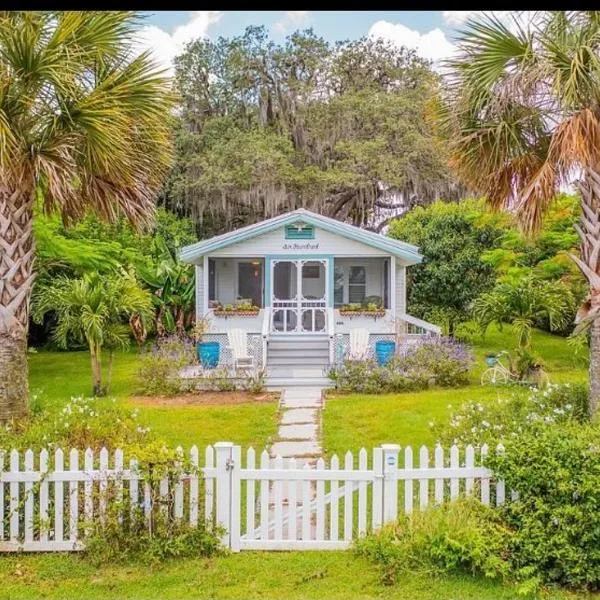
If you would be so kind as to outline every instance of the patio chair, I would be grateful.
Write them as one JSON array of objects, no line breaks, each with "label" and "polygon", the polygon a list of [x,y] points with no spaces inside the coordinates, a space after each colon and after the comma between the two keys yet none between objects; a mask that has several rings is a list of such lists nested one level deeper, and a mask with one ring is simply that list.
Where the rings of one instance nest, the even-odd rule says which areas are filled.
[{"label": "patio chair", "polygon": [[248,354],[248,344],[247,333],[244,329],[234,328],[227,331],[229,346],[232,353],[232,365],[234,373],[237,373],[238,369],[246,372],[249,376],[253,376],[255,372],[255,367],[254,358]]},{"label": "patio chair", "polygon": [[355,328],[350,330],[349,341],[350,344],[349,355],[350,360],[361,360],[367,358],[369,349],[369,333],[367,329],[363,328]]}]

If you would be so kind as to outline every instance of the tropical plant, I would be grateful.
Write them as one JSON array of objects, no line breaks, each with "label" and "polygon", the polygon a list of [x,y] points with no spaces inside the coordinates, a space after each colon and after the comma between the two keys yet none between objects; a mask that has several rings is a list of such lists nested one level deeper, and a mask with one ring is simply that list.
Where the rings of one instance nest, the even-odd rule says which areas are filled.
[{"label": "tropical plant", "polygon": [[140,276],[144,283],[152,289],[153,293],[152,299],[156,309],[156,325],[158,334],[172,333],[176,331],[180,334],[190,325],[193,317],[195,294],[195,279],[192,266],[180,262],[161,237],[157,236],[154,240],[155,247],[159,254],[158,260],[140,269]]},{"label": "tropical plant", "polygon": [[0,15],[0,282],[0,421],[25,414],[28,394],[27,339],[29,299],[35,274],[33,265],[34,247],[32,227],[36,202],[46,213],[58,212],[67,224],[79,218],[89,209],[109,221],[123,215],[140,227],[151,219],[154,207],[153,198],[161,186],[171,161],[169,119],[172,102],[167,80],[158,73],[147,52],[136,57],[130,50],[138,19],[132,12],[119,11],[43,12],[2,11]]},{"label": "tropical plant", "polygon": [[[105,394],[110,388],[115,349],[126,349],[130,343],[130,328],[126,321],[137,317],[143,327],[152,314],[152,307],[150,294],[142,288],[134,277],[128,274],[114,276],[102,276],[98,274],[88,274],[79,279],[71,279],[64,276],[58,277],[50,284],[37,286],[32,297],[32,318],[40,323],[46,313],[54,311],[57,324],[52,336],[59,347],[67,347],[69,339],[88,346],[91,360],[93,389],[93,395],[100,396]],[[105,386],[103,384],[102,365],[102,349],[108,350],[109,356]]]},{"label": "tropical plant", "polygon": [[591,328],[590,405],[595,413],[600,401],[600,318],[600,259],[600,60],[600,13],[593,11],[541,11],[535,13],[534,23],[524,24],[516,17],[512,28],[492,16],[484,16],[468,21],[459,38],[458,56],[449,62],[445,101],[442,108],[443,126],[451,145],[451,161],[463,183],[484,194],[493,207],[512,209],[526,231],[538,231],[545,214],[563,183],[578,175],[583,210],[581,224],[577,229],[581,242],[581,256],[573,258],[589,282],[590,292],[578,318]]},{"label": "tropical plant", "polygon": [[550,331],[563,328],[571,315],[574,301],[569,288],[564,283],[539,280],[530,275],[515,281],[499,282],[492,291],[483,294],[473,302],[473,316],[484,332],[494,322],[501,328],[505,322],[511,324],[517,336],[519,347],[523,349],[530,347],[532,330],[536,324],[542,321],[547,321]]}]

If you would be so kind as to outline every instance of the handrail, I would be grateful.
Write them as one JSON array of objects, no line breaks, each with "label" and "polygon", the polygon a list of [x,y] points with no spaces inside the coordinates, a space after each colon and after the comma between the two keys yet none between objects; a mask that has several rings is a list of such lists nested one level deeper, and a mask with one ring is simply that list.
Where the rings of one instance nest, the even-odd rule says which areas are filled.
[{"label": "handrail", "polygon": [[416,326],[436,334],[439,335],[441,334],[441,328],[438,326],[428,322],[405,313],[398,316],[399,319]]},{"label": "handrail", "polygon": [[271,314],[271,308],[266,306],[263,310],[263,314],[262,333],[261,331],[262,339],[262,348],[263,368],[266,368],[267,364],[267,345],[270,328]]}]

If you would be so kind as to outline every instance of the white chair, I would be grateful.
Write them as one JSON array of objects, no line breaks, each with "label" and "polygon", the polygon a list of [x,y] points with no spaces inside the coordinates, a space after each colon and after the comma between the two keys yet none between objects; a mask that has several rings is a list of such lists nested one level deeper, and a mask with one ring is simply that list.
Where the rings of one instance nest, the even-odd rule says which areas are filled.
[{"label": "white chair", "polygon": [[363,328],[355,328],[350,330],[349,341],[350,345],[349,352],[349,356],[350,360],[362,360],[367,358],[369,349],[369,333],[367,329]]},{"label": "white chair", "polygon": [[248,375],[253,375],[255,371],[255,367],[254,358],[248,354],[248,348],[247,331],[238,328],[227,331],[228,337],[229,347],[232,353],[233,370],[236,374],[238,369],[246,371]]}]

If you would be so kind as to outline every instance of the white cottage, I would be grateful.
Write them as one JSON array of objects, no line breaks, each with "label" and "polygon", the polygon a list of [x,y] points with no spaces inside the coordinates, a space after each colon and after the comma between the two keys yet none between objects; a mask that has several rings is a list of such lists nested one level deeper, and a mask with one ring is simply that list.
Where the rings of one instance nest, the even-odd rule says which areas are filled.
[{"label": "white cottage", "polygon": [[[268,386],[275,387],[292,384],[315,385],[325,383],[327,370],[350,352],[350,332],[359,330],[371,349],[377,340],[388,339],[404,344],[425,333],[438,333],[440,328],[406,314],[406,268],[422,261],[416,246],[355,227],[304,209],[299,209],[183,248],[180,255],[182,261],[196,266],[196,316],[210,319],[211,327],[206,339],[221,342],[221,363],[229,365],[232,361],[227,332],[233,329],[243,329],[247,334],[248,351],[258,365],[266,368]],[[354,333],[353,339],[362,337]]]}]

